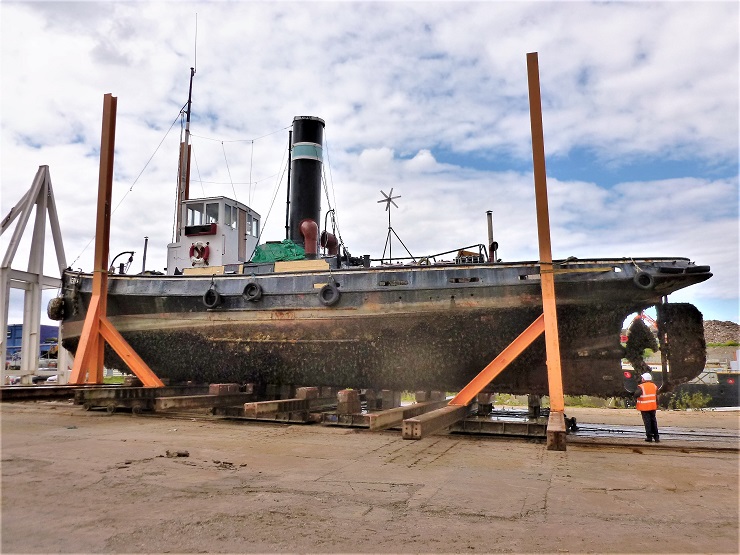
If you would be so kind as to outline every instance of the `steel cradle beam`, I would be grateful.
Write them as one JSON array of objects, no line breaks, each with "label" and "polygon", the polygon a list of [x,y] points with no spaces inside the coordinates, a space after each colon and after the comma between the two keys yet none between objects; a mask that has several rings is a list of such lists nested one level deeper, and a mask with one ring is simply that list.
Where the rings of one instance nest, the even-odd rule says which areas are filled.
[{"label": "steel cradle beam", "polygon": [[243,404],[251,400],[255,396],[251,393],[232,393],[234,394],[208,395],[187,395],[159,397],[154,401],[154,411],[161,411],[175,409],[185,409],[216,408],[226,407]]}]

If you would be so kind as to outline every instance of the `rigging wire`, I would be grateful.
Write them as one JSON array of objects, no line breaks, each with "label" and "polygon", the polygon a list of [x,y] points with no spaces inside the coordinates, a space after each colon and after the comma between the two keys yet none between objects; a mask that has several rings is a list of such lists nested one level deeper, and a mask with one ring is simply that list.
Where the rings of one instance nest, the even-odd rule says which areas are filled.
[{"label": "rigging wire", "polygon": [[[202,184],[217,185],[227,185],[231,182],[220,181],[216,181],[202,180]],[[251,182],[253,184],[257,184],[269,180],[273,179],[280,174],[272,174],[274,175],[267,176],[263,178]],[[245,182],[234,181],[233,184],[236,185],[250,185],[249,181]],[[203,190],[203,195],[205,198],[205,193]]]},{"label": "rigging wire", "polygon": [[238,202],[238,200],[234,186],[234,183],[231,175],[229,166],[226,154],[224,143],[223,142],[221,143],[225,161],[227,170],[229,177],[233,193],[234,193],[234,200]]},{"label": "rigging wire", "polygon": [[260,231],[254,248],[247,260],[251,260],[259,244],[276,199],[285,174],[290,163],[289,148],[286,146],[287,156],[284,155],[284,159],[287,159],[287,163],[283,164],[281,160],[281,166],[282,170],[279,173],[280,176],[277,182],[271,203],[266,216],[260,227]]},{"label": "rigging wire", "polygon": [[195,16],[195,26],[194,47],[194,72],[197,72],[197,44],[198,22],[198,15],[196,11]]},{"label": "rigging wire", "polygon": [[[121,199],[116,206],[111,212],[111,216],[113,215],[123,202],[141,177],[148,166],[162,145],[174,126],[182,115],[182,111],[188,103],[186,103],[181,109],[177,116],[173,121],[163,137],[146,163],[133,182],[128,190]],[[95,235],[93,235],[89,241],[69,266],[72,267],[83,254],[95,239]]]},{"label": "rigging wire", "polygon": [[324,131],[324,143],[326,146],[325,150],[326,152],[327,164],[328,166],[333,198],[335,207],[337,205],[334,185],[333,180],[333,175],[331,171],[331,165],[329,155],[329,148],[328,139]]},{"label": "rigging wire", "polygon": [[254,145],[254,141],[251,141],[250,163],[249,178],[248,201],[249,206],[253,205],[252,204],[252,175],[253,163]]},{"label": "rigging wire", "polygon": [[292,127],[293,126],[286,126],[277,130],[258,137],[253,138],[249,139],[221,139],[199,135],[193,134],[191,131],[190,136],[193,137],[197,137],[201,139],[224,143],[243,142],[253,142],[281,132]]},{"label": "rigging wire", "polygon": [[[249,184],[248,195],[248,199],[247,203],[250,207],[256,193],[256,185],[261,182],[275,176],[270,176],[254,181],[252,177],[253,169],[254,143],[259,140],[284,131],[285,130],[291,128],[291,126],[286,126],[272,132],[250,139],[220,139],[196,134],[191,132],[190,135],[191,140],[194,138],[221,143],[225,158],[231,186],[234,193],[234,200],[237,200],[234,185],[237,184],[242,185]],[[226,157],[225,148],[225,143],[237,143],[240,142],[249,142],[251,145],[250,159],[249,182],[234,182],[232,178]],[[204,181],[201,180],[201,187],[204,183],[217,184],[224,184],[224,183]]]},{"label": "rigging wire", "polygon": [[[196,155],[195,154],[195,150],[196,149],[192,148],[193,160],[195,162],[196,170],[198,174],[198,182],[200,183],[203,195],[204,198],[205,196],[205,191],[203,185],[204,181],[203,181],[200,173]],[[210,182],[206,182],[204,183],[208,183]]]},{"label": "rigging wire", "polygon": [[[327,183],[325,166],[329,165],[329,174],[331,182],[332,192],[332,196],[334,196],[334,205],[336,205],[335,189],[333,183],[333,176],[331,172],[331,166],[329,156],[328,142],[325,135],[325,140],[324,140],[327,162],[327,164],[322,164],[322,180],[329,210],[327,215],[331,212],[333,225],[336,229],[337,238],[342,247],[346,250],[345,244],[344,244],[339,227],[336,209],[332,207],[332,203],[329,194]],[[326,228],[326,222],[325,224],[325,230]]]}]

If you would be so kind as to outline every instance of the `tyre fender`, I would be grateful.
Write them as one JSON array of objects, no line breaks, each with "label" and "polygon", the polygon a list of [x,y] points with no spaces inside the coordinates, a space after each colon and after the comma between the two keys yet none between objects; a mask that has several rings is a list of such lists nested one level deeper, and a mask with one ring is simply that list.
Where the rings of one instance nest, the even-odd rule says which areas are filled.
[{"label": "tyre fender", "polygon": [[646,272],[642,271],[638,271],[633,278],[634,284],[639,288],[645,290],[652,290],[655,285],[655,281],[654,277],[650,274]]},{"label": "tyre fender", "polygon": [[333,306],[340,300],[341,294],[337,286],[333,281],[323,286],[319,291],[319,301],[325,306]]},{"label": "tyre fender", "polygon": [[220,304],[222,300],[220,295],[215,289],[211,288],[204,293],[202,301],[205,306],[210,309],[214,308]]},{"label": "tyre fender", "polygon": [[260,300],[263,294],[263,290],[262,286],[258,282],[250,281],[244,288],[243,292],[243,296],[249,301],[254,302]]}]

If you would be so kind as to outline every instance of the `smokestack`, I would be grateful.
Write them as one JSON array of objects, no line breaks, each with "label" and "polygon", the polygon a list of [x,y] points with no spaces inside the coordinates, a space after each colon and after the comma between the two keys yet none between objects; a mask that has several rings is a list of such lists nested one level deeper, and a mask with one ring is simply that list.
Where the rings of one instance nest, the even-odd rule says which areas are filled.
[{"label": "smokestack", "polygon": [[489,262],[498,262],[497,257],[498,243],[494,241],[493,230],[492,211],[486,211],[487,217],[488,231],[489,253]]},{"label": "smokestack", "polygon": [[[321,189],[323,134],[325,123],[321,118],[310,116],[296,116],[293,121],[291,156],[292,170],[290,198],[289,239],[305,247],[305,240],[300,228],[303,221],[309,219],[319,225],[321,214]],[[313,252],[317,252],[317,247],[313,247]],[[314,242],[318,239],[313,237]],[[306,250],[311,250],[309,246]]]}]

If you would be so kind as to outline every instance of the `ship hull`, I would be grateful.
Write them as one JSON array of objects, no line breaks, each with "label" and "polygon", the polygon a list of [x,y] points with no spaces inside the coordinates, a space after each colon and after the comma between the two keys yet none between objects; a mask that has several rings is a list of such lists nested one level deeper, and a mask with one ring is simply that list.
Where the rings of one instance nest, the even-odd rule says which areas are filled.
[{"label": "ship hull", "polygon": [[[256,275],[191,276],[109,276],[107,317],[157,375],[174,383],[182,381],[309,385],[378,389],[459,391],[542,313],[538,265],[534,263],[512,264],[438,265],[423,267],[387,267]],[[557,265],[556,290],[564,390],[567,394],[618,395],[625,393],[622,381],[620,331],[625,317],[655,304],[671,292],[709,278],[708,268],[692,267],[686,259],[620,260],[574,261]],[[540,337],[493,382],[490,389],[500,392],[548,394],[544,339]],[[674,333],[685,344],[671,362],[672,379],[681,382],[693,378],[703,369],[705,360],[701,315],[693,307],[676,310]],[[91,276],[66,272],[64,276],[65,318],[62,325],[63,345],[75,353],[91,293]],[[336,283],[340,299],[329,307],[318,298],[322,287],[331,282]],[[247,284],[258,284],[261,296],[250,301],[244,290]],[[106,366],[125,368],[110,349],[106,349]],[[213,299],[203,297],[209,289],[219,292],[220,302],[208,309]]]}]

